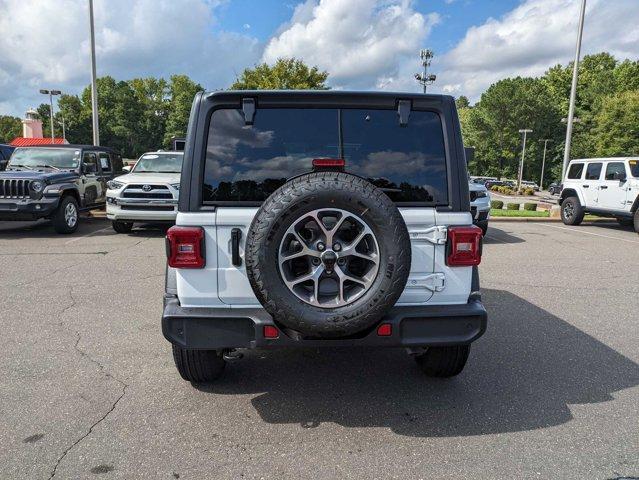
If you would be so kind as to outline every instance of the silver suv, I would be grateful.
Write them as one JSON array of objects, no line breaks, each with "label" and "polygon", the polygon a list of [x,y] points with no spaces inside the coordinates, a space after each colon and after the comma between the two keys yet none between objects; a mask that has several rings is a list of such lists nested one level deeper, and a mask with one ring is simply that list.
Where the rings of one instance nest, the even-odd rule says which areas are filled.
[{"label": "silver suv", "polygon": [[358,346],[407,348],[427,375],[445,377],[460,374],[467,360],[471,343],[485,332],[487,315],[480,299],[478,269],[481,257],[482,231],[472,224],[466,166],[458,119],[452,96],[380,93],[265,91],[199,93],[194,100],[189,123],[176,225],[167,232],[168,264],[162,323],[164,336],[172,343],[175,365],[184,379],[194,382],[213,381],[224,371],[225,359],[238,357],[238,349],[290,347]]}]

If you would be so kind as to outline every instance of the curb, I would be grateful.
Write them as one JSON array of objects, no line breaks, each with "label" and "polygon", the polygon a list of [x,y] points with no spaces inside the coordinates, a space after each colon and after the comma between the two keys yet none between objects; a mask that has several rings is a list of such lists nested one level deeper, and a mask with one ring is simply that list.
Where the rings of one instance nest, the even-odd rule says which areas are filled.
[{"label": "curb", "polygon": [[[562,222],[561,218],[539,217],[494,217],[490,216],[489,219],[489,223],[494,222],[558,222]],[[584,219],[583,223],[616,223],[615,219],[604,218],[599,219],[585,220]]]}]

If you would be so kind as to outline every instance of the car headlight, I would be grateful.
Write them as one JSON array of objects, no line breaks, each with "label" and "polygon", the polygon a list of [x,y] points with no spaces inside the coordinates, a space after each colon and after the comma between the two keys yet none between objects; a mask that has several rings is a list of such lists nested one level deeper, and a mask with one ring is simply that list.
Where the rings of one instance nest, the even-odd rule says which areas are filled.
[{"label": "car headlight", "polygon": [[36,193],[39,193],[43,191],[44,189],[44,183],[41,181],[35,180],[37,181],[32,181],[30,185],[31,189]]},{"label": "car headlight", "polygon": [[483,191],[479,191],[477,192],[476,193],[476,198],[483,198],[487,197],[487,192]]},{"label": "car headlight", "polygon": [[174,189],[179,190],[180,188],[180,183],[174,183],[176,184],[171,184],[171,185]]},{"label": "car headlight", "polygon": [[124,185],[123,183],[115,181],[116,180],[111,180],[107,182],[107,185],[108,189],[115,190],[117,190],[123,187]]}]

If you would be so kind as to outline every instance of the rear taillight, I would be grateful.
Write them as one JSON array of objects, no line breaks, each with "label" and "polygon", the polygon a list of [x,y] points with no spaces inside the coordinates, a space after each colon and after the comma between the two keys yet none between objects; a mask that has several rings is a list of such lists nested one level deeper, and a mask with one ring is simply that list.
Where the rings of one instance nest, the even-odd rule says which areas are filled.
[{"label": "rear taillight", "polygon": [[481,260],[482,240],[482,232],[480,228],[475,226],[467,226],[463,227],[448,227],[447,254],[447,260],[446,262],[448,266],[474,266],[479,265]]},{"label": "rear taillight", "polygon": [[175,268],[203,268],[205,264],[204,233],[203,228],[198,227],[173,226],[167,232],[166,238],[167,248],[168,266]]}]

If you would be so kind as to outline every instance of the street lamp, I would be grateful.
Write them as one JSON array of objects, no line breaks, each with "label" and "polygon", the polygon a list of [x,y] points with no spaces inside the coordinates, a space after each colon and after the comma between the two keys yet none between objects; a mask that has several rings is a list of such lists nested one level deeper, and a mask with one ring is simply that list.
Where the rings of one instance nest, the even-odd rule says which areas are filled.
[{"label": "street lamp", "polygon": [[62,92],[59,90],[53,90],[41,89],[38,91],[42,94],[49,95],[50,105],[50,121],[51,135],[52,145],[54,142],[54,132],[53,111],[53,104],[52,97],[55,95],[60,95]]},{"label": "street lamp", "polygon": [[57,122],[62,126],[63,140],[65,143],[66,141],[66,132],[64,115],[63,115],[61,111],[61,122]]},{"label": "street lamp", "polygon": [[523,139],[523,144],[521,161],[518,182],[517,190],[519,191],[521,190],[521,186],[523,171],[525,157],[526,141],[527,135],[528,133],[532,133],[534,131],[531,129],[520,129],[519,132],[524,134]]},{"label": "street lamp", "polygon": [[578,78],[578,70],[583,31],[586,4],[586,0],[582,0],[579,20],[578,33],[573,70],[569,108],[567,123],[566,137],[562,170],[562,179],[564,179],[570,158],[571,137],[572,135],[574,110],[575,110],[576,91]]},{"label": "street lamp", "polygon": [[99,134],[98,105],[96,75],[95,37],[94,30],[93,0],[89,0],[89,10],[90,32],[91,60],[91,89],[92,111],[93,144],[96,146],[100,145]]},{"label": "street lamp", "polygon": [[552,140],[550,139],[541,139],[543,140],[539,140],[544,142],[544,147],[542,160],[542,164],[540,182],[540,190],[543,190],[543,183],[544,175],[545,161],[546,157],[547,143]]}]

